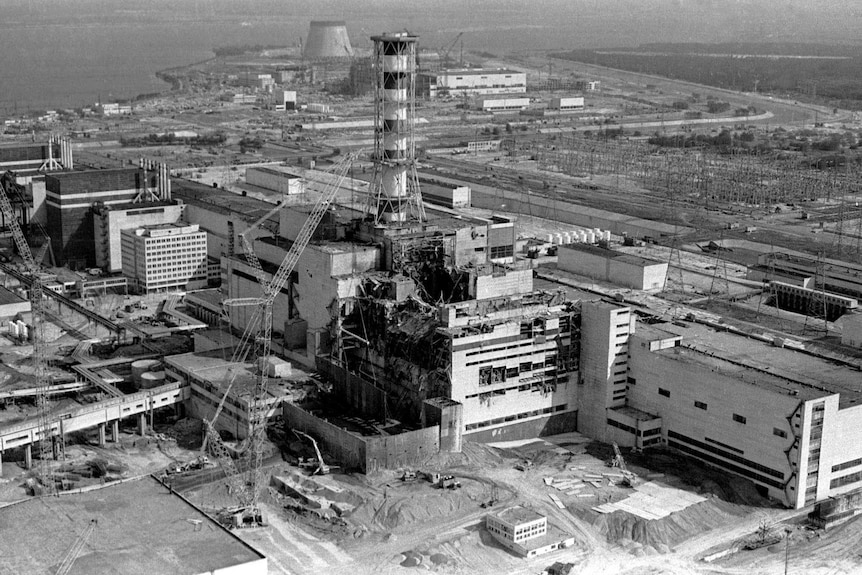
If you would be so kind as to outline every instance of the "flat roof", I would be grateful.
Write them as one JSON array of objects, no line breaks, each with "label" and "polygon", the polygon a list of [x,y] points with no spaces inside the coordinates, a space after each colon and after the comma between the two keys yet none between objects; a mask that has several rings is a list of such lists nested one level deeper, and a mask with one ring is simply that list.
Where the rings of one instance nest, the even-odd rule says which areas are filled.
[{"label": "flat roof", "polygon": [[0,573],[53,573],[91,521],[96,520],[95,528],[85,542],[70,571],[70,575],[87,575],[95,573],[122,573],[128,575],[150,575],[154,573],[208,573],[253,562],[266,561],[263,555],[225,529],[183,498],[172,492],[149,475],[132,480],[110,484],[95,490],[52,497],[32,498],[0,508],[0,538],[3,542],[3,551],[0,555]]},{"label": "flat roof", "polygon": [[[786,347],[778,347],[762,341],[698,323],[684,322],[685,327],[668,322],[661,325],[661,331],[683,335],[682,345],[654,352],[673,357],[677,360],[702,364],[717,372],[742,379],[747,383],[778,393],[794,395],[805,401],[839,393],[839,409],[851,407],[862,402],[862,374],[845,364]],[[643,324],[639,323],[634,336],[647,335],[650,331],[641,328]]]},{"label": "flat roof", "polygon": [[[252,222],[270,211],[276,205],[253,197],[230,192],[221,188],[215,188],[180,178],[172,178],[172,195],[190,205],[202,207],[226,215],[236,215],[244,221]],[[278,226],[278,213],[269,218]]]},{"label": "flat roof", "polygon": [[298,175],[293,172],[285,170],[281,170],[275,169],[271,167],[250,167],[246,169],[246,172],[251,171],[255,171],[264,173],[272,175],[283,176],[292,179],[301,179],[302,176]]},{"label": "flat roof", "polygon": [[568,249],[587,253],[601,257],[616,259],[629,264],[641,266],[661,265],[665,263],[660,261],[607,248],[590,244],[582,243],[573,243],[558,246],[562,249]]},{"label": "flat roof", "polygon": [[216,307],[220,309],[223,300],[225,296],[219,288],[213,288],[209,289],[205,289],[192,291],[186,293],[186,301],[190,298],[198,300]]},{"label": "flat roof", "polygon": [[493,69],[482,68],[478,69],[448,69],[437,73],[437,75],[486,75],[509,74],[525,74],[527,73],[508,69]]},{"label": "flat roof", "polygon": [[19,296],[5,287],[0,285],[0,305],[4,305],[19,304],[26,301],[28,301]]},{"label": "flat roof", "polygon": [[497,518],[511,524],[521,524],[527,522],[531,522],[539,519],[543,519],[546,517],[533,510],[520,506],[516,506],[504,510],[496,514]]}]

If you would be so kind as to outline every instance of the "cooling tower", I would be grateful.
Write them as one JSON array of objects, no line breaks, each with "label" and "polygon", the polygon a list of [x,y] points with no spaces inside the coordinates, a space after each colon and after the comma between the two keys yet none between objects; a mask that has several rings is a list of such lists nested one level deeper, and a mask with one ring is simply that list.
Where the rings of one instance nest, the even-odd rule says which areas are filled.
[{"label": "cooling tower", "polygon": [[352,57],[354,53],[349,40],[345,22],[341,21],[311,21],[303,56],[310,59],[323,58],[335,58]]}]

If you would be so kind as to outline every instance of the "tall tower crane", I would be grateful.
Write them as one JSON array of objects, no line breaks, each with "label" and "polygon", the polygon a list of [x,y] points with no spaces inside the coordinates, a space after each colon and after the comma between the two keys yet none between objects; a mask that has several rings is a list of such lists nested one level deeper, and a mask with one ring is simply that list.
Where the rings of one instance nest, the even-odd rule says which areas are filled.
[{"label": "tall tower crane", "polygon": [[[206,432],[205,441],[225,473],[232,493],[239,505],[229,512],[234,517],[240,515],[242,524],[263,524],[258,505],[259,492],[262,484],[262,445],[265,438],[266,416],[266,398],[268,383],[268,371],[263,362],[270,355],[272,331],[272,307],[275,299],[289,278],[301,255],[330,206],[347,175],[350,166],[359,153],[355,152],[346,156],[332,168],[335,178],[326,185],[319,199],[272,278],[268,279],[246,235],[259,224],[261,219],[240,235],[248,262],[253,268],[262,288],[262,296],[254,298],[232,298],[224,301],[225,309],[240,306],[255,306],[255,311],[247,325],[231,360],[231,364],[237,364],[247,359],[250,351],[252,360],[258,361],[254,390],[250,401],[249,434],[241,453],[241,466],[235,463],[228,448],[216,430],[215,425],[234,382],[236,375],[231,379],[211,420],[204,422]],[[267,217],[279,209],[279,205],[262,219]]]},{"label": "tall tower crane", "polygon": [[49,459],[53,457],[53,448],[49,439],[52,434],[47,397],[51,381],[48,374],[44,335],[43,287],[40,267],[26,240],[22,229],[15,215],[8,195],[18,186],[11,172],[6,172],[0,178],[0,208],[12,233],[15,244],[31,278],[29,294],[32,317],[33,363],[37,386],[36,402],[37,408],[38,424],[39,472],[44,491],[49,494],[54,492],[55,486],[50,468]]},{"label": "tall tower crane", "polygon": [[[463,31],[458,33],[454,40],[447,46],[440,48],[440,65],[442,69],[448,68],[450,62],[449,55],[454,47],[463,36],[464,32]],[[462,42],[460,59],[459,60],[459,65],[463,66],[463,42]]]}]

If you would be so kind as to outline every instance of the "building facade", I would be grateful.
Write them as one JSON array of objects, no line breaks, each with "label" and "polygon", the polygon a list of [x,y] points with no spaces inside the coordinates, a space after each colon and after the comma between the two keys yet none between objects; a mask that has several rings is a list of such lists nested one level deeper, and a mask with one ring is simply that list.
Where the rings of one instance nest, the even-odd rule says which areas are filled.
[{"label": "building facade", "polygon": [[200,289],[207,286],[207,240],[206,233],[199,230],[198,225],[161,224],[122,231],[121,249],[122,253],[123,273],[137,289],[145,293],[175,289]]},{"label": "building facade", "polygon": [[57,265],[67,265],[72,268],[95,267],[96,257],[93,207],[97,202],[107,206],[131,203],[148,189],[155,189],[159,183],[157,173],[145,171],[139,168],[122,168],[118,169],[61,172],[45,175],[48,229]]},{"label": "building facade", "polygon": [[504,69],[456,69],[431,73],[425,72],[417,75],[417,95],[429,98],[445,95],[457,96],[489,94],[522,93],[526,92],[526,73]]}]

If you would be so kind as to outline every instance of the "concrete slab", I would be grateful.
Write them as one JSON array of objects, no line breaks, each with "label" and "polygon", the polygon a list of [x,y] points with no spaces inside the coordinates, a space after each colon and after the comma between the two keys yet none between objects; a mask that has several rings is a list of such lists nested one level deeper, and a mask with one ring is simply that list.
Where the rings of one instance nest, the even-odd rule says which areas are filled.
[{"label": "concrete slab", "polygon": [[593,508],[598,513],[611,513],[619,509],[648,520],[659,519],[689,506],[706,500],[702,496],[686,491],[661,485],[651,482],[647,482],[635,487],[634,493],[628,497],[618,502],[604,504]]}]

